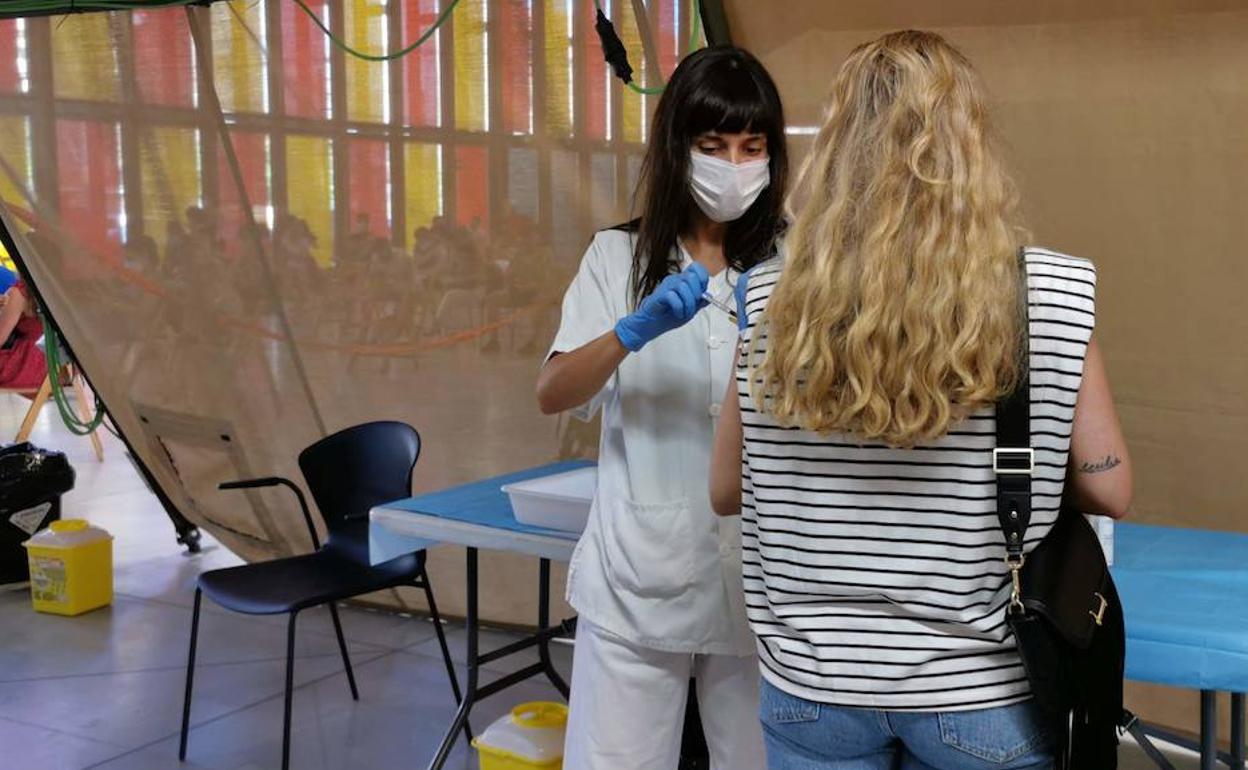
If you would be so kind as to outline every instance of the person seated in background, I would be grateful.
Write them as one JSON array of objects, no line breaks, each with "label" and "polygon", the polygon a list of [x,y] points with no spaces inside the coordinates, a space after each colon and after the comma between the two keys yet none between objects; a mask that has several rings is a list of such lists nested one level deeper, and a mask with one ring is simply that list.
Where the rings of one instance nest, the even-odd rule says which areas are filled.
[{"label": "person seated in background", "polygon": [[306,222],[298,217],[288,214],[279,218],[274,231],[272,244],[273,252],[273,264],[284,287],[288,287],[293,295],[306,297],[320,295],[324,285],[323,276],[312,252],[317,244],[317,238]]},{"label": "person seated in background", "polygon": [[413,265],[417,270],[424,270],[432,267],[433,239],[429,227],[422,226],[413,229],[413,243],[411,254]]},{"label": "person seated in background", "polygon": [[0,373],[0,388],[24,391],[28,391],[32,394],[39,389],[47,373],[47,364],[44,352],[36,345],[43,333],[42,324],[36,314],[34,302],[23,281],[19,279],[3,294],[3,304],[0,308]]},{"label": "person seated in background", "polygon": [[180,278],[179,272],[187,254],[189,243],[187,231],[175,217],[165,223],[165,252],[160,264],[159,278],[165,282],[174,282]]},{"label": "person seated in background", "polygon": [[149,235],[144,234],[129,241],[123,246],[123,264],[126,269],[146,276],[155,276],[160,268],[160,259],[158,243]]},{"label": "person seated in background", "polygon": [[378,239],[372,228],[370,215],[364,211],[356,214],[354,226],[342,240],[341,249],[335,262],[340,265],[368,264],[371,259],[376,256],[375,243]]},{"label": "person seated in background", "polygon": [[465,227],[444,221],[441,230],[443,242],[446,247],[442,254],[443,262],[439,265],[438,278],[441,287],[444,291],[456,289],[473,290],[482,290],[489,279],[485,250],[478,236]]},{"label": "person seated in background", "polygon": [[0,264],[0,298],[17,282],[17,274],[2,264]]},{"label": "person seated in background", "polygon": [[436,226],[437,220],[431,226],[418,228],[414,233],[414,242],[412,252],[413,323],[419,333],[423,333],[435,317],[437,305],[441,297],[439,274],[441,266],[449,263],[449,249],[443,236]]},{"label": "person seated in background", "polygon": [[218,257],[224,250],[224,246],[218,234],[218,225],[215,211],[195,206],[188,206],[185,211],[185,216],[187,224],[187,233],[192,242],[194,248],[198,249],[202,254],[211,257]]},{"label": "person seated in background", "polygon": [[[552,248],[541,235],[534,222],[526,217],[514,214],[506,218],[506,229],[492,244],[486,266],[491,271],[484,303],[486,324],[493,324],[505,316],[521,311],[528,328],[524,343],[520,343],[517,352],[526,355],[539,351],[538,338],[545,334],[542,303],[548,303],[551,308],[557,308],[559,303],[558,287],[562,284],[554,278],[558,272]],[[485,353],[499,350],[498,336],[500,329],[493,329],[484,337],[482,349]],[[512,318],[509,323],[519,323],[522,318]]]}]

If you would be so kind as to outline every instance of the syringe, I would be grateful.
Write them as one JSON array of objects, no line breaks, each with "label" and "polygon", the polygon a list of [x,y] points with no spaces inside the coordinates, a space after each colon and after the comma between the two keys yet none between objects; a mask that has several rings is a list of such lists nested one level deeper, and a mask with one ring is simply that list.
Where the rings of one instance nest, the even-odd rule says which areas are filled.
[{"label": "syringe", "polygon": [[725,302],[714,297],[708,292],[703,293],[702,298],[710,305],[715,307],[728,315],[732,319],[734,323],[737,322],[737,314],[735,309]]}]

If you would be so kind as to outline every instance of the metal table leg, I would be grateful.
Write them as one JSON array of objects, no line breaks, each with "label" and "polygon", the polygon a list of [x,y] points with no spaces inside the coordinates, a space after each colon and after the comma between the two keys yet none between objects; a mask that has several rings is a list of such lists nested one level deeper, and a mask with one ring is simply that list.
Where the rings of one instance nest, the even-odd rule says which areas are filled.
[{"label": "metal table leg", "polygon": [[1234,770],[1245,770],[1246,753],[1245,748],[1245,693],[1232,693],[1231,698],[1231,756],[1230,767]]},{"label": "metal table leg", "polygon": [[467,548],[466,565],[467,569],[466,624],[467,650],[467,681],[463,699],[437,753],[429,766],[429,770],[441,770],[447,760],[460,731],[466,726],[470,712],[478,693],[478,559],[478,551],[474,548]]},{"label": "metal table leg", "polygon": [[1218,758],[1217,745],[1217,713],[1216,692],[1202,689],[1200,697],[1201,716],[1200,721],[1200,764],[1201,770],[1215,770]]},{"label": "metal table leg", "polygon": [[[539,571],[539,633],[549,628],[550,582],[551,565],[550,560],[542,558],[540,562]],[[539,656],[543,668],[547,677],[565,699],[569,698],[570,690],[567,684],[554,666],[551,658],[548,638],[543,637],[538,644]]]},{"label": "metal table leg", "polygon": [[1139,746],[1153,763],[1161,770],[1177,770],[1164,754],[1159,751],[1152,740],[1153,736],[1167,740],[1157,728],[1149,726],[1141,722],[1135,717],[1126,725],[1125,729],[1136,741]]}]

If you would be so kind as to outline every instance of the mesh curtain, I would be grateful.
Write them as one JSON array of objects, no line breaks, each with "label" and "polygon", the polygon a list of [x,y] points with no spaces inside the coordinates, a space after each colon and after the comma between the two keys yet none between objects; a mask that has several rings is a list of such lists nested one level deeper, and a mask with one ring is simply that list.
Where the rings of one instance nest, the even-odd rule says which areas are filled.
[{"label": "mesh curtain", "polygon": [[[396,62],[366,62],[342,53],[293,2],[273,1],[0,21],[0,212],[47,304],[108,408],[163,490],[183,514],[247,560],[306,551],[307,540],[294,502],[275,492],[218,492],[222,479],[274,474],[297,478],[296,453],[324,434],[369,419],[400,419],[417,427],[425,442],[415,481],[418,492],[596,451],[596,427],[540,416],[532,393],[536,373],[558,322],[560,298],[593,231],[626,219],[654,103],[610,79],[594,33],[592,0],[463,0],[428,43]],[[343,41],[367,52],[395,51],[430,28],[447,0],[308,2]],[[651,0],[643,10],[654,45],[646,54],[632,0],[606,3],[643,83],[665,80],[689,43],[689,0]]]}]

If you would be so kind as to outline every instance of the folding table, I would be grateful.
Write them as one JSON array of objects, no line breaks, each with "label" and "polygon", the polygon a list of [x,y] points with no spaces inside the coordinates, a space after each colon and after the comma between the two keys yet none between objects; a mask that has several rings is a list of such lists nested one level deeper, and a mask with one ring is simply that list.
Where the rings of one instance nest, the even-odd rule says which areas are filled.
[{"label": "folding table", "polygon": [[[1248,690],[1248,535],[1233,533],[1121,523],[1115,526],[1115,561],[1112,572],[1123,603],[1127,638],[1126,679],[1199,690],[1201,694],[1200,742],[1194,744],[1154,726],[1146,726],[1146,732],[1167,741],[1200,750],[1202,770],[1213,770],[1219,760],[1237,770],[1245,768],[1245,694]],[[1231,753],[1217,751],[1216,693],[1231,693]]]},{"label": "folding table", "polygon": [[[374,508],[370,515],[370,560],[378,563],[437,544],[460,545],[466,547],[467,579],[466,614],[468,673],[464,697],[429,768],[435,770],[443,767],[460,731],[465,730],[474,703],[537,675],[545,675],[566,699],[569,688],[553,665],[549,650],[550,639],[572,633],[575,627],[575,618],[551,626],[549,616],[551,560],[569,561],[579,535],[574,533],[527,526],[516,521],[502,485],[555,474],[593,465],[583,460],[551,464],[410,498]],[[539,557],[539,601],[537,631],[522,639],[486,653],[479,653],[478,582],[478,549],[499,550]],[[480,666],[537,646],[540,661],[485,684],[479,682]]]}]

